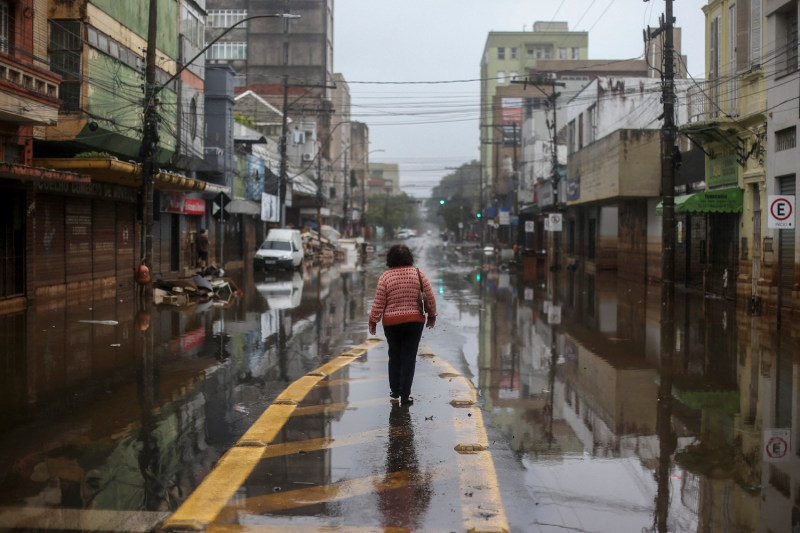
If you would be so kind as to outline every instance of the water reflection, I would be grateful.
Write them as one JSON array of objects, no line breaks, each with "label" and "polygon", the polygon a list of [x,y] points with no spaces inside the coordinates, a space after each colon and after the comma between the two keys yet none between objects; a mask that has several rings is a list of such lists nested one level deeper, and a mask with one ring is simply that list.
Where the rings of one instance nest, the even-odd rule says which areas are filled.
[{"label": "water reflection", "polygon": [[414,531],[418,530],[429,507],[432,494],[432,476],[430,472],[421,471],[414,438],[414,427],[408,406],[392,405],[389,418],[389,433],[386,446],[385,474],[382,483],[376,487],[378,494],[378,508],[382,517],[381,525],[386,528],[403,528],[403,530]]},{"label": "water reflection", "polygon": [[728,301],[705,298],[701,295],[676,292],[672,356],[665,359],[661,351],[661,286],[633,283],[606,272],[551,272],[536,285],[507,284],[502,271],[485,271],[474,290],[490,296],[480,314],[479,384],[491,424],[501,429],[512,448],[530,469],[530,487],[545,503],[537,509],[542,523],[552,519],[574,528],[593,519],[622,530],[689,531],[703,524],[718,531],[787,530],[800,520],[800,504],[794,496],[800,481],[800,465],[793,447],[777,461],[766,454],[764,439],[774,434],[772,428],[786,428],[793,439],[800,437],[797,420],[798,382],[796,338],[789,332],[778,332],[770,321],[747,316]]},{"label": "water reflection", "polygon": [[[133,294],[67,295],[64,299],[41,300],[23,313],[0,316],[0,344],[4,369],[0,407],[0,506],[8,508],[52,508],[161,511],[176,509],[206,475],[217,460],[285,386],[351,344],[365,339],[365,271],[351,268],[342,273],[335,269],[310,269],[285,279],[254,278],[251,272],[232,273],[243,294],[227,303],[203,302],[181,307],[162,305],[146,311],[138,307]],[[58,515],[34,512],[27,527],[58,527]]]}]

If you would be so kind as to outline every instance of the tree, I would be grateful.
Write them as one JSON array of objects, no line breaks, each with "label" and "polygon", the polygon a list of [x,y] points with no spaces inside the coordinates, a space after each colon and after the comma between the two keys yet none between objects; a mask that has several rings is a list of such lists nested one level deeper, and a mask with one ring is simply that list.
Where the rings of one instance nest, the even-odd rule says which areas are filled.
[{"label": "tree", "polygon": [[377,194],[370,195],[367,213],[367,219],[369,223],[389,229],[404,226],[411,226],[416,224],[418,208],[420,201],[404,193],[397,194],[399,195]]},{"label": "tree", "polygon": [[[443,222],[448,229],[453,232],[457,231],[459,222],[467,223],[473,220],[476,212],[480,211],[481,166],[477,160],[464,164],[442,178],[439,184],[433,188],[431,197],[427,202],[429,220],[434,223],[439,223]],[[444,203],[440,203],[443,199]]]}]

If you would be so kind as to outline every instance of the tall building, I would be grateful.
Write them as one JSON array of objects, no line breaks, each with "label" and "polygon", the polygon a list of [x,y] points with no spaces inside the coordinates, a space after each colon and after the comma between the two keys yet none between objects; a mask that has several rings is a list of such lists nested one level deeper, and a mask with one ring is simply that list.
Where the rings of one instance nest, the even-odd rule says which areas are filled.
[{"label": "tall building", "polygon": [[[207,0],[208,24],[206,30],[207,42],[212,43],[206,55],[208,64],[226,64],[235,70],[234,89],[237,95],[250,91],[279,110],[289,128],[278,135],[286,134],[286,150],[282,157],[284,165],[295,164],[304,172],[324,172],[332,158],[324,159],[324,146],[332,130],[334,76],[333,71],[333,0]],[[322,200],[337,192],[328,179],[322,186]],[[280,14],[292,14],[297,18],[273,17]]]},{"label": "tall building", "polygon": [[[229,63],[237,73],[234,84],[239,87],[267,84],[280,84],[287,75],[290,85],[315,85],[323,88],[331,82],[333,71],[333,0],[305,0],[301,2],[286,0],[207,0],[207,7],[209,15],[206,36],[209,43],[230,28],[234,27],[210,47],[206,57],[209,63]],[[271,18],[267,17],[241,22],[249,17],[289,13],[300,17],[295,19]]]},{"label": "tall building", "polygon": [[[502,159],[493,146],[495,136],[494,130],[503,128],[504,122],[498,122],[497,114],[502,111],[503,103],[497,103],[497,95],[502,88],[510,86],[510,82],[524,77],[529,70],[536,70],[540,60],[577,60],[588,59],[588,33],[569,31],[567,22],[546,22],[538,21],[534,23],[531,31],[515,31],[489,32],[481,59],[481,84],[480,119],[481,163],[485,173],[489,176],[489,183],[496,183],[498,171],[492,171],[498,166],[496,159]],[[506,115],[516,112],[519,116],[517,127],[521,127],[522,109],[513,102],[508,102]]]}]

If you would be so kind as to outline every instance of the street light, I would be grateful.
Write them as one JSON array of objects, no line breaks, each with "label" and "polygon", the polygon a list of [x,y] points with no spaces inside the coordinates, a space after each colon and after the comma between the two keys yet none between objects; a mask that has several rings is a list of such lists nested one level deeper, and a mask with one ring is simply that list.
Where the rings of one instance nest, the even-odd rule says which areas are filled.
[{"label": "street light", "polygon": [[[300,15],[286,13],[255,15],[243,19],[233,24],[208,43],[193,57],[187,61],[171,76],[162,84],[156,86],[156,46],[157,24],[157,0],[150,0],[149,12],[148,38],[146,55],[144,124],[140,155],[142,159],[142,183],[144,236],[143,261],[148,268],[152,267],[153,239],[152,233],[153,221],[154,171],[159,139],[158,128],[158,116],[156,110],[157,98],[160,92],[176,79],[214,44],[229,32],[239,26],[253,20],[267,18],[298,19]],[[282,175],[282,180],[286,177]]]}]

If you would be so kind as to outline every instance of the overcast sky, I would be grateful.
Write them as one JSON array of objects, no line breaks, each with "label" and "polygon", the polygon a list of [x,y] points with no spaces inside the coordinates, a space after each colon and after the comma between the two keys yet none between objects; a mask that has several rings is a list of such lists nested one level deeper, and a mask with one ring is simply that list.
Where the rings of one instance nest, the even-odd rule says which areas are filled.
[{"label": "overcast sky", "polygon": [[[589,31],[589,59],[614,59],[641,58],[643,50],[642,30],[648,25],[656,27],[665,7],[664,0],[440,0],[339,0],[335,2],[334,70],[343,74],[350,86],[353,118],[369,125],[371,150],[384,150],[370,154],[371,162],[391,162],[400,164],[402,190],[415,196],[427,196],[432,186],[453,167],[479,158],[479,133],[480,61],[488,31],[530,31],[534,21],[567,21],[572,31]],[[676,24],[683,32],[683,53],[688,56],[689,73],[698,79],[704,77],[704,17],[701,9],[706,0],[674,0],[673,7]],[[438,82],[422,84],[410,82]]]}]

